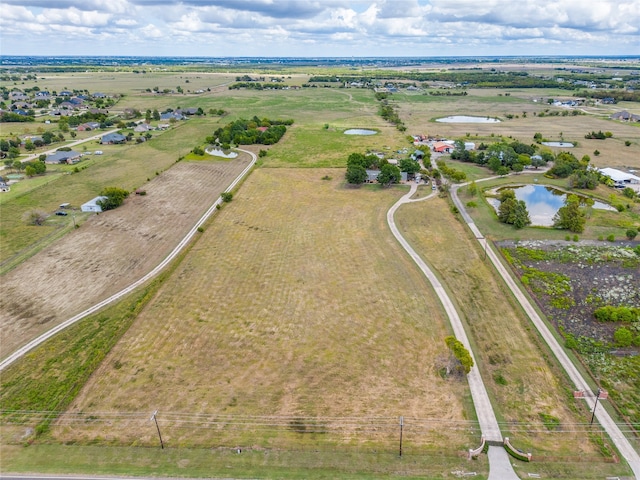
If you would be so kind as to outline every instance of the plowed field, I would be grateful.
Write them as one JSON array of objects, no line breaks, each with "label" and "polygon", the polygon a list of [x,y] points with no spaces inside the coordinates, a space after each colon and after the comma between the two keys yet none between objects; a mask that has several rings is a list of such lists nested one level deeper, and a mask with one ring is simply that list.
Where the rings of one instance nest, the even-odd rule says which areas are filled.
[{"label": "plowed field", "polygon": [[4,276],[2,280],[2,298],[0,302],[0,329],[2,333],[2,358],[34,337],[122,289],[148,272],[164,258],[193,226],[200,217],[248,164],[250,160],[249,155],[243,154],[233,161],[223,162],[181,162],[156,177],[144,187],[148,195],[142,196],[132,195],[117,209],[92,216],[80,227]]}]

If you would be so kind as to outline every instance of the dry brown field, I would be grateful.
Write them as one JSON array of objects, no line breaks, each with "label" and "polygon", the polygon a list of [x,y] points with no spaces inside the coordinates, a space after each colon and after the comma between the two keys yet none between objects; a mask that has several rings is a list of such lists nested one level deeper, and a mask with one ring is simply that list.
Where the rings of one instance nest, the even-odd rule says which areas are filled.
[{"label": "dry brown field", "polygon": [[[502,137],[515,139],[527,144],[534,143],[533,136],[537,131],[550,141],[577,142],[577,147],[563,150],[569,151],[579,158],[589,154],[592,164],[598,167],[631,168],[640,169],[640,129],[639,125],[609,120],[608,115],[626,108],[633,112],[633,107],[625,104],[595,108],[585,108],[587,115],[533,116],[547,110],[561,112],[565,109],[532,102],[533,98],[542,98],[537,92],[486,89],[478,90],[471,89],[467,97],[428,97],[419,95],[395,96],[401,117],[407,126],[407,131],[414,134],[419,133],[453,139],[464,138],[468,141],[491,143]],[[433,120],[450,115],[464,115],[501,118],[502,122],[489,124],[473,123],[440,123]],[[588,132],[601,130],[613,132],[613,137],[606,140],[593,140],[583,138]],[[556,154],[564,149],[546,147]],[[513,119],[506,119],[506,114],[514,115]],[[625,146],[625,141],[631,142],[631,146]],[[600,152],[599,157],[594,154],[595,150]],[[509,91],[510,97],[504,96]],[[526,118],[522,113],[527,112]]]},{"label": "dry brown field", "polygon": [[[123,412],[159,412],[159,417],[228,415],[237,418],[252,416],[314,417],[324,427],[343,432],[348,442],[377,442],[375,429],[359,436],[349,418],[397,419],[398,415],[435,421],[429,435],[411,440],[418,444],[450,445],[455,449],[477,440],[479,432],[456,428],[456,423],[474,419],[467,409],[468,395],[466,381],[441,379],[437,372],[437,359],[447,354],[443,339],[449,331],[429,284],[394,240],[386,224],[386,211],[406,189],[402,187],[384,190],[377,188],[345,189],[335,170],[283,169],[256,169],[238,193],[209,226],[175,272],[91,378],[70,408],[71,413],[111,412],[122,417]],[[60,441],[99,440],[146,444],[157,441],[147,422],[121,420],[109,426],[58,426],[53,430]],[[173,429],[165,423],[167,443],[186,445],[224,444],[234,432],[220,428]],[[280,434],[270,432],[259,438],[244,437],[249,444],[274,445]],[[322,180],[327,175],[339,178]]]},{"label": "dry brown field", "polygon": [[218,197],[247,165],[250,159],[248,155],[244,154],[233,161],[217,162],[181,162],[154,178],[144,187],[148,195],[143,196],[131,195],[119,209],[92,216],[78,228],[5,275],[2,280],[3,295],[0,301],[0,327],[2,331],[2,357],[32,338],[124,288],[154,268],[174,247]]},{"label": "dry brown field", "polygon": [[[438,198],[406,205],[396,213],[396,222],[415,250],[431,265],[450,291],[472,340],[475,357],[479,362],[484,382],[494,402],[503,434],[511,438],[512,442],[537,456],[546,455],[575,457],[580,456],[599,458],[599,453],[596,444],[589,442],[583,428],[575,424],[587,422],[588,412],[570,396],[571,389],[565,377],[532,329],[522,311],[516,306],[507,289],[491,270],[490,262],[484,260],[483,251],[477,247],[461,222],[454,220],[446,201]],[[558,426],[549,428],[543,422],[544,415],[554,417],[558,422]]]}]

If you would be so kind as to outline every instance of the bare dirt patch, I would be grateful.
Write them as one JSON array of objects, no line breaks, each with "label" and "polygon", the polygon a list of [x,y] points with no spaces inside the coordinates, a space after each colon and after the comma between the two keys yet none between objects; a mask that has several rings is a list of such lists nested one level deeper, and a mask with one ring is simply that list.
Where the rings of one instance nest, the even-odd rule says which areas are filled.
[{"label": "bare dirt patch", "polygon": [[247,165],[251,159],[244,153],[232,162],[181,162],[155,178],[144,187],[147,193],[143,196],[131,195],[121,208],[93,216],[80,227],[4,276],[2,280],[2,298],[0,302],[0,327],[2,331],[2,357],[41,333],[122,289],[148,272],[164,258],[193,226],[197,220]]}]

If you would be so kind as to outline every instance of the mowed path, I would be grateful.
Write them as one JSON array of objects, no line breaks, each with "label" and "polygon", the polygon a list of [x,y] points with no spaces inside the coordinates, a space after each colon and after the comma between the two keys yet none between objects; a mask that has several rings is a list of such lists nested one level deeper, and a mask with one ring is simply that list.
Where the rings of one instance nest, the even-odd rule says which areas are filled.
[{"label": "mowed path", "polygon": [[2,277],[3,296],[0,302],[0,329],[2,333],[1,358],[5,358],[21,346],[80,312],[120,291],[145,275],[160,263],[183,238],[201,216],[251,161],[250,154],[245,154],[230,162],[181,162],[155,178],[145,186],[146,196],[133,195],[117,210],[92,216],[79,228]]}]

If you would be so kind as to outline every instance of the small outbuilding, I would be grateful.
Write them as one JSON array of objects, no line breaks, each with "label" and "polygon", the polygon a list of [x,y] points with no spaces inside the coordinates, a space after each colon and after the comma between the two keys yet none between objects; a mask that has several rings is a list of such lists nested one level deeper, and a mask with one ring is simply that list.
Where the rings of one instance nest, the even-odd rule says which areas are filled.
[{"label": "small outbuilding", "polygon": [[97,203],[102,200],[106,200],[108,198],[105,196],[98,196],[87,202],[81,205],[81,212],[89,212],[98,213],[102,212],[102,207]]}]

